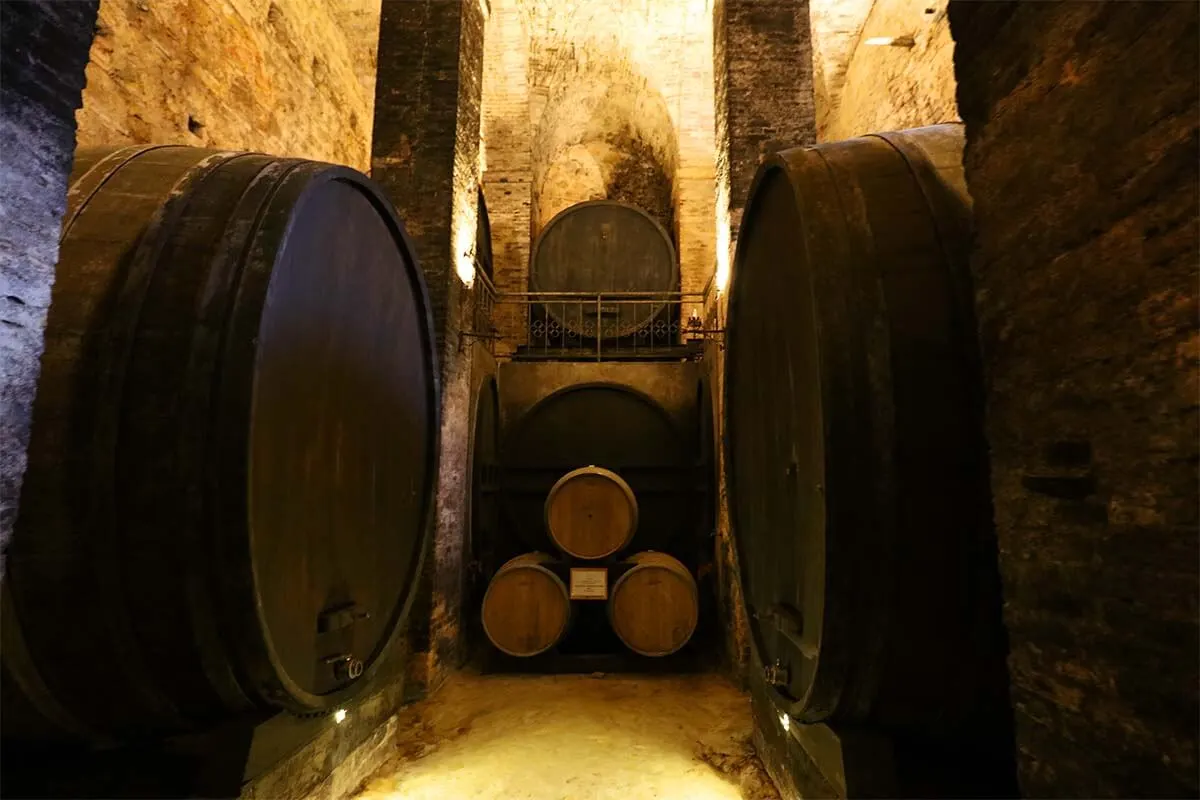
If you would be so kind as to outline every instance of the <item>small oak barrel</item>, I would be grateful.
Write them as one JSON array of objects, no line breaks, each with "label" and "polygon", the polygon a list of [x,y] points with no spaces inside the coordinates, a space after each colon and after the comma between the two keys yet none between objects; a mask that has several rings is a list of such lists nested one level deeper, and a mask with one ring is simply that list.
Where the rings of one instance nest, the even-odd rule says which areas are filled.
[{"label": "small oak barrel", "polygon": [[507,531],[521,542],[502,552],[559,551],[547,532],[546,501],[555,484],[568,472],[587,464],[601,465],[622,475],[637,500],[637,548],[670,552],[690,549],[705,509],[697,499],[695,475],[695,443],[693,430],[684,428],[674,413],[652,398],[620,383],[576,383],[552,393],[506,424],[501,453],[501,507]]},{"label": "small oak barrel", "polygon": [[[643,329],[663,312],[667,298],[662,295],[679,292],[679,271],[675,249],[669,234],[653,217],[635,206],[608,200],[581,202],[562,211],[547,223],[535,242],[530,261],[530,292],[548,294],[541,299],[548,315],[568,332],[587,338],[620,338]],[[576,298],[555,302],[552,293],[639,293],[640,297],[605,308]]]},{"label": "small oak barrel", "polygon": [[494,646],[508,655],[526,657],[537,655],[553,647],[566,632],[571,616],[569,592],[563,581],[545,565],[554,560],[552,556],[542,553],[529,553],[515,557],[502,565],[490,582],[482,603],[482,624],[485,633]]},{"label": "small oak barrel", "polygon": [[867,718],[905,724],[944,723],[970,712],[975,679],[1003,668],[997,607],[985,565],[991,548],[980,378],[967,257],[970,231],[970,204],[962,174],[962,126],[942,125],[790,150],[769,159],[757,172],[739,236],[728,315],[725,396],[729,450],[725,465],[731,514],[756,655],[780,707],[805,722]]},{"label": "small oak barrel", "polygon": [[680,561],[664,553],[648,551],[633,555],[628,559],[634,566],[623,574],[612,587],[609,603],[609,616],[613,629],[624,644],[636,653],[656,657],[670,655],[684,646],[692,636],[698,621],[698,591],[694,578]]},{"label": "small oak barrel", "polygon": [[594,465],[571,471],[558,480],[548,494],[545,505],[545,521],[551,540],[565,553],[578,559],[591,560],[605,558],[624,549],[632,539],[638,527],[638,505],[633,491],[621,477],[612,471]]},{"label": "small oak barrel", "polygon": [[392,207],[375,185],[357,171],[322,163],[174,146],[81,150],[76,157],[48,323],[20,514],[7,556],[1,625],[5,739],[58,738],[65,732],[98,742],[191,730],[258,708],[321,713],[356,695],[380,668],[409,607],[427,543],[439,429],[437,373],[428,298],[414,252]]}]

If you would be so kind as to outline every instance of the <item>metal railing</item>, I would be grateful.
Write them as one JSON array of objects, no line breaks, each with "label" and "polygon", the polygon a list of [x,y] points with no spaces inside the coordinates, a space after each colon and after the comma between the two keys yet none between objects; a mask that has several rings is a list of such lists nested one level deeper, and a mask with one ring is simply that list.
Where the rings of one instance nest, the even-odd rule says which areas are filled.
[{"label": "metal railing", "polygon": [[470,317],[472,329],[463,335],[486,341],[490,351],[496,355],[575,359],[630,359],[697,356],[705,340],[721,333],[714,325],[710,292],[608,292],[604,293],[542,292],[499,293],[485,275],[479,274],[473,293],[473,307]]}]

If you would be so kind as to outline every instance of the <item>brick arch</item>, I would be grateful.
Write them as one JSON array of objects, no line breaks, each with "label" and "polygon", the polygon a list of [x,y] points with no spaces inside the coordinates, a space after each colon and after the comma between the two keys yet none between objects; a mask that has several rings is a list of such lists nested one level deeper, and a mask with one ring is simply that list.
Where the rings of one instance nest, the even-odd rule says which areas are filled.
[{"label": "brick arch", "polygon": [[677,132],[664,99],[628,62],[618,59],[593,61],[576,61],[549,78],[549,97],[534,132],[532,151],[533,185],[531,232],[534,236],[549,219],[568,205],[592,199],[613,199],[631,203],[645,209],[670,231],[674,231],[675,182],[679,153]]}]

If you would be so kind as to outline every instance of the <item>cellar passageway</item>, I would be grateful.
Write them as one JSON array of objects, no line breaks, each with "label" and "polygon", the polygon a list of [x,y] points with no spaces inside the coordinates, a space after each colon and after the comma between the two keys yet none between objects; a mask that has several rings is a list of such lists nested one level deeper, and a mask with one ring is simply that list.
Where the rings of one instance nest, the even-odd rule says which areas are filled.
[{"label": "cellar passageway", "polygon": [[0,797],[288,800],[715,800],[719,798],[1200,797],[1200,258],[1200,1],[1120,0],[0,0],[0,195]]},{"label": "cellar passageway", "polygon": [[765,800],[779,798],[753,751],[750,700],[725,678],[712,675],[655,677],[611,676],[488,676],[458,674],[427,700],[406,709],[386,762],[351,796],[358,800],[433,800],[437,798],[471,798],[478,800],[556,800],[583,798],[590,800]]}]

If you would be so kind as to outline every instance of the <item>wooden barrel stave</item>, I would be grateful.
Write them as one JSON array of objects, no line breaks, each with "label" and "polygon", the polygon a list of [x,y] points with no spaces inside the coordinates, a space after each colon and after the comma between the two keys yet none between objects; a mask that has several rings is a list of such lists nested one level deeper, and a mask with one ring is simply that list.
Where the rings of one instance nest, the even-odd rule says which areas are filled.
[{"label": "wooden barrel stave", "polygon": [[545,565],[554,561],[553,557],[543,553],[528,553],[515,557],[502,565],[490,582],[483,601],[481,614],[484,632],[495,647],[508,655],[519,657],[531,657],[550,650],[566,634],[571,618],[571,603],[568,589],[561,579]]},{"label": "wooden barrel stave", "polygon": [[[125,518],[123,553],[136,554],[121,561],[131,607],[158,607],[162,612],[132,616],[142,650],[179,663],[159,677],[191,718],[216,705],[231,709],[252,708],[253,702],[230,668],[239,658],[221,638],[214,621],[225,615],[206,588],[206,573],[222,562],[204,537],[202,496],[186,488],[203,484],[209,444],[203,436],[213,400],[213,378],[221,363],[220,340],[241,263],[253,226],[240,220],[256,219],[280,177],[299,166],[296,162],[279,162],[265,156],[241,155],[205,180],[205,192],[192,195],[186,209],[186,233],[178,230],[163,242],[157,261],[160,265],[151,278],[131,350],[127,384],[136,388],[121,405],[121,461],[129,479],[121,482],[117,498]],[[174,514],[184,517],[177,529],[186,547],[164,538],[157,522]],[[191,260],[210,264],[208,271],[170,268]],[[171,564],[171,570],[154,569],[155,564]],[[181,319],[193,319],[193,325],[180,326]],[[160,490],[164,481],[174,488],[168,492]],[[162,354],[187,354],[180,359]],[[196,297],[205,298],[196,309]]]},{"label": "wooden barrel stave", "polygon": [[[436,449],[436,380],[424,288],[402,231],[383,198],[357,173],[323,164],[176,147],[81,150],[75,168],[50,319],[21,517],[10,554],[6,617],[3,651],[6,684],[19,686],[51,718],[56,704],[78,719],[57,726],[90,730],[89,739],[185,729],[264,703],[300,711],[320,710],[358,691],[363,681],[340,687],[280,687],[278,664],[263,668],[262,638],[271,621],[237,631],[234,619],[256,605],[258,572],[246,561],[246,521],[217,514],[238,491],[235,476],[251,456],[238,439],[224,450],[226,475],[214,426],[249,427],[248,382],[237,402],[221,404],[233,389],[234,354],[249,378],[257,373],[259,322],[272,320],[264,296],[277,260],[292,252],[283,234],[290,219],[336,180],[367,198],[356,214],[408,267],[397,272],[395,293],[412,296],[387,308],[413,317],[397,336],[421,355],[407,360],[429,371],[424,399],[411,400],[412,418],[431,426],[414,438],[431,458]],[[398,568],[423,554],[433,472],[428,461],[402,468],[413,500],[403,527],[414,556],[391,559]],[[365,655],[373,672],[409,601],[389,603],[372,633],[381,645]],[[397,371],[395,353],[375,362],[385,376]],[[247,292],[246,272],[259,272],[261,294]],[[246,327],[234,332],[228,324],[241,303]],[[4,736],[18,738],[28,732],[6,723]],[[320,272],[310,272],[303,280],[320,286]],[[364,263],[352,252],[347,264]],[[397,475],[395,461],[382,467]]]},{"label": "wooden barrel stave", "polygon": [[[55,283],[35,412],[35,423],[21,511],[26,526],[36,526],[36,541],[18,531],[13,541],[9,570],[19,618],[27,618],[22,609],[75,622],[68,636],[53,625],[26,626],[25,641],[41,655],[36,661],[46,683],[92,729],[143,718],[153,727],[173,728],[183,724],[177,706],[157,688],[157,680],[144,659],[121,595],[126,591],[122,563],[141,554],[126,549],[115,521],[113,481],[117,471],[114,407],[118,403],[128,355],[126,346],[135,325],[156,243],[153,228],[162,229],[164,206],[176,191],[186,192],[207,170],[194,171],[195,155],[175,148],[137,148],[127,155],[120,152],[97,163],[91,192],[74,196],[60,250],[60,265],[83,264],[79,272],[61,276]],[[62,585],[93,587],[88,604],[62,592]],[[92,683],[75,679],[83,653],[88,654]],[[122,168],[135,158],[148,166],[154,180]],[[25,556],[26,545],[33,545],[35,556]],[[92,219],[102,219],[104,224],[91,227]],[[81,546],[88,558],[77,557]]]},{"label": "wooden barrel stave", "polygon": [[[955,609],[972,602],[961,593],[981,524],[983,458],[975,383],[978,379],[965,266],[970,214],[961,168],[961,126],[938,126],[783,152],[760,168],[744,220],[730,300],[726,392],[730,449],[727,467],[731,507],[756,651],[765,665],[785,668],[774,689],[780,705],[805,722],[893,713],[911,719],[963,712],[968,691],[953,651],[972,638]],[[787,376],[785,387],[762,377]]]},{"label": "wooden barrel stave", "polygon": [[653,550],[632,555],[628,560],[633,565],[612,586],[609,602],[609,617],[614,631],[628,648],[642,656],[661,657],[677,652],[690,640],[698,622],[699,594],[694,578],[682,563],[670,555]]},{"label": "wooden barrel stave", "polygon": [[567,555],[584,560],[596,560],[605,558],[623,550],[633,538],[638,526],[638,502],[630,486],[616,472],[593,465],[570,471],[559,479],[548,494],[545,505],[546,526],[552,541]]}]

